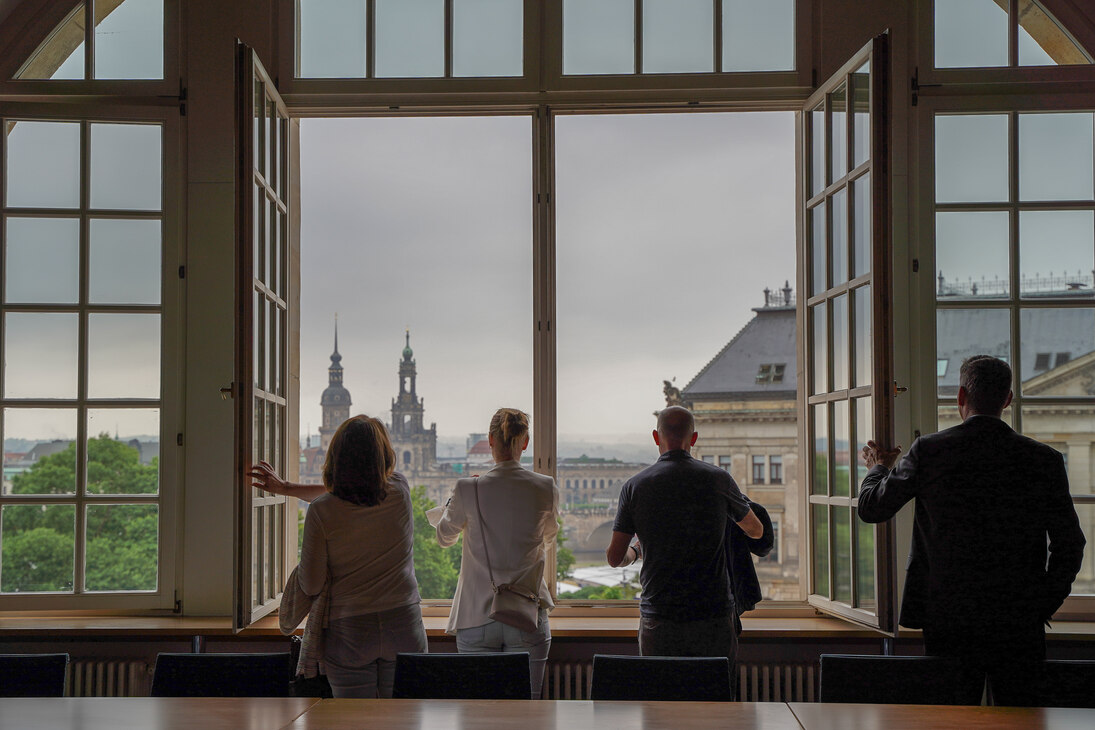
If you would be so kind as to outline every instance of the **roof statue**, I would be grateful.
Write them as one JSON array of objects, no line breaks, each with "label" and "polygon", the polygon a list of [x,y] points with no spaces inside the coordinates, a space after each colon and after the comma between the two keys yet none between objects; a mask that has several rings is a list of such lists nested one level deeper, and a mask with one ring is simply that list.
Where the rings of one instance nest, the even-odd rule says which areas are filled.
[{"label": "roof statue", "polygon": [[670,380],[663,380],[664,385],[663,390],[666,400],[666,407],[682,405],[681,390],[674,386]]}]

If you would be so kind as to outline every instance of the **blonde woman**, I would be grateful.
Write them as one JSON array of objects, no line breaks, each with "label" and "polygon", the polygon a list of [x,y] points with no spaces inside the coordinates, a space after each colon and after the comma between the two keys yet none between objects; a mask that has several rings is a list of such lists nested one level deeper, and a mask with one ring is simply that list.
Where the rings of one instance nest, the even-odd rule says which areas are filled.
[{"label": "blonde woman", "polygon": [[305,521],[300,565],[296,574],[302,591],[311,597],[317,595],[330,577],[329,623],[322,660],[335,697],[391,698],[397,652],[426,652],[427,646],[414,570],[412,505],[408,483],[402,475],[394,471],[395,455],[383,424],[379,420],[361,415],[343,422],[330,441],[323,473],[325,490],[315,486],[287,483],[276,476],[267,464],[261,463],[251,471],[254,485],[275,493],[295,496],[311,502]]},{"label": "blonde woman", "polygon": [[[459,480],[436,528],[439,545],[450,548],[463,531],[462,562],[447,631],[455,636],[460,653],[507,652],[526,652],[530,653],[531,698],[538,699],[551,640],[547,614],[554,607],[544,575],[548,547],[558,532],[558,491],[552,478],[523,468],[519,459],[529,443],[529,417],[517,409],[500,408],[491,419],[488,438],[495,466],[480,477]],[[491,573],[496,584],[514,583],[539,593],[540,606],[537,630],[530,633],[488,618],[493,597]]]}]

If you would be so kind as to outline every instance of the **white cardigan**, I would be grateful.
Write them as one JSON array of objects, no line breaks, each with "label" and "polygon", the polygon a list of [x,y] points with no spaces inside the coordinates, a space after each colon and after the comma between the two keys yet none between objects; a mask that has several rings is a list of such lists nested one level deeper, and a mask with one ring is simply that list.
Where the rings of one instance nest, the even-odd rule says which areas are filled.
[{"label": "white cardigan", "polygon": [[[557,536],[559,492],[552,478],[525,469],[516,461],[500,462],[478,479],[479,503],[486,529],[486,537],[494,579],[497,584],[516,583],[535,589],[538,583],[541,605],[550,609],[554,607],[544,574],[548,546]],[[463,531],[461,568],[446,633],[455,634],[456,630],[481,626],[489,621],[488,615],[493,596],[484,550],[484,531],[477,514],[475,500],[476,478],[465,478],[457,482],[436,529],[438,542],[443,547],[452,546]]]}]

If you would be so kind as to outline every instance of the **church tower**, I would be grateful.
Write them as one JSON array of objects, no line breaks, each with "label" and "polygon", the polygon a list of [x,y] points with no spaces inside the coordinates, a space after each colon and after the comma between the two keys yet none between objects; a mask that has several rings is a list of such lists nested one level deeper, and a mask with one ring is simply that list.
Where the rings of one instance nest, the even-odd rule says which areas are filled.
[{"label": "church tower", "polygon": [[393,399],[391,408],[392,420],[389,432],[396,452],[398,468],[410,479],[413,473],[433,469],[436,465],[436,423],[427,430],[424,426],[424,399],[416,395],[416,364],[413,351],[409,343],[409,329],[405,335],[405,345],[399,365],[399,395]]},{"label": "church tower", "polygon": [[320,453],[326,454],[331,440],[338,427],[349,418],[351,399],[349,391],[343,386],[343,369],[341,365],[341,356],[338,351],[337,334],[337,319],[336,317],[333,355],[330,356],[331,364],[329,368],[329,384],[322,394],[320,404],[322,408],[322,424],[319,429],[321,438]]}]

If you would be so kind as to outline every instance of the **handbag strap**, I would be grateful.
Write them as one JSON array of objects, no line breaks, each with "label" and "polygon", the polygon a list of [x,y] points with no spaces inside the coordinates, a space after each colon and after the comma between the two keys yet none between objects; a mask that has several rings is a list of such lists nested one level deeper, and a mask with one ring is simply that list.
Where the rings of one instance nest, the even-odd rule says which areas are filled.
[{"label": "handbag strap", "polygon": [[474,486],[475,501],[480,527],[489,576],[493,591],[497,593],[498,589],[493,578],[493,576],[485,532],[485,524],[482,516],[478,494],[478,487],[479,477],[475,477]]}]

